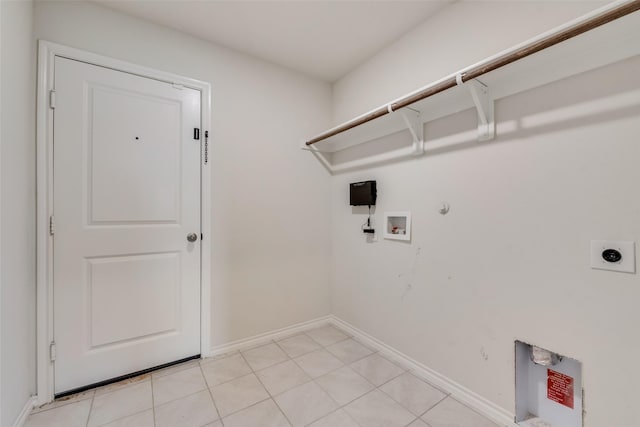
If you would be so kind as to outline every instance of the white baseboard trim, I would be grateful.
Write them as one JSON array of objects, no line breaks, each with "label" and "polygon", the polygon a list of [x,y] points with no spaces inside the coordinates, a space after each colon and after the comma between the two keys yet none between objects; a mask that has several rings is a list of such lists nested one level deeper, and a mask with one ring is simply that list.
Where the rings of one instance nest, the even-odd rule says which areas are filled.
[{"label": "white baseboard trim", "polygon": [[514,415],[490,401],[443,375],[418,362],[390,346],[335,316],[330,316],[329,323],[357,339],[392,360],[410,370],[415,374],[436,387],[449,394],[454,398],[475,410],[500,425],[506,427],[520,427],[514,421]]},{"label": "white baseboard trim", "polygon": [[211,357],[230,352],[260,345],[273,340],[276,340],[308,330],[329,324],[332,317],[331,315],[318,318],[279,329],[250,337],[224,344],[212,347],[208,352],[202,355],[202,357]]},{"label": "white baseboard trim", "polygon": [[25,423],[32,410],[36,406],[37,396],[33,396],[28,399],[19,415],[15,421],[12,427],[22,427]]}]

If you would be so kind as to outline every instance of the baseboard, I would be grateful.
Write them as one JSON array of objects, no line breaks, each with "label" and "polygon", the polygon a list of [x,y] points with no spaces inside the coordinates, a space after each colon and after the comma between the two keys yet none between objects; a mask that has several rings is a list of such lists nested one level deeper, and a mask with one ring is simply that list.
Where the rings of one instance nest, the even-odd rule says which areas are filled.
[{"label": "baseboard", "polygon": [[329,323],[347,333],[390,359],[407,368],[419,377],[452,396],[452,397],[470,407],[500,425],[506,427],[519,427],[514,421],[514,415],[490,401],[443,375],[429,368],[381,341],[364,332],[345,321],[335,316],[330,316]]},{"label": "baseboard", "polygon": [[28,399],[19,415],[15,421],[12,427],[22,427],[25,423],[32,410],[36,406],[37,396],[33,396]]},{"label": "baseboard", "polygon": [[260,345],[270,341],[279,339],[311,329],[323,326],[328,324],[333,316],[325,316],[308,321],[303,322],[279,329],[250,337],[224,344],[212,347],[209,351],[203,354],[202,357],[211,357],[230,352]]}]

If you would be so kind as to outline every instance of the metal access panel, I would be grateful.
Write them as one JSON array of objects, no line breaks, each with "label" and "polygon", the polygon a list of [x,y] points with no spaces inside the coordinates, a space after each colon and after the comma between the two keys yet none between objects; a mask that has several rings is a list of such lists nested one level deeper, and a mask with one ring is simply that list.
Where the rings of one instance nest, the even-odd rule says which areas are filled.
[{"label": "metal access panel", "polygon": [[516,422],[522,427],[583,427],[583,400],[582,377],[582,363],[577,360],[555,353],[540,347],[519,341],[515,341],[516,370],[515,374],[516,398]]}]

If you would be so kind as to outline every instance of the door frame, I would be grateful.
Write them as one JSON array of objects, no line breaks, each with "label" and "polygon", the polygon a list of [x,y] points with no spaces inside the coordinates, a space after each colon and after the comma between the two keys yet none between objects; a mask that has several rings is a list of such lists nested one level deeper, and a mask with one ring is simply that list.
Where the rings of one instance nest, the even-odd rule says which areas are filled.
[{"label": "door frame", "polygon": [[201,146],[201,231],[204,236],[201,246],[201,272],[200,295],[201,299],[200,350],[202,355],[208,354],[211,347],[211,249],[212,245],[211,222],[211,163],[209,159],[204,163],[210,152],[204,133],[211,130],[211,87],[209,83],[141,66],[109,57],[39,39],[38,46],[37,102],[36,144],[36,188],[37,192],[36,211],[36,349],[37,406],[53,401],[54,395],[54,365],[51,361],[50,344],[53,340],[53,240],[49,228],[49,219],[53,212],[53,110],[50,106],[50,92],[53,88],[54,80],[54,63],[57,56],[186,87],[200,91],[201,95],[201,127],[203,136]]}]

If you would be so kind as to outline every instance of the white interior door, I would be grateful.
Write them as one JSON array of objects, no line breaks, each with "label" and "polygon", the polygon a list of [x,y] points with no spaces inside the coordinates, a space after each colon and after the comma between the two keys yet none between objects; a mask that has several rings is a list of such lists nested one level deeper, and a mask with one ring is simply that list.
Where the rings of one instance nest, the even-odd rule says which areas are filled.
[{"label": "white interior door", "polygon": [[[77,61],[55,57],[54,161],[54,336],[57,354],[55,362],[55,394],[195,355],[200,354],[200,141],[195,138],[194,129],[200,129],[200,92],[167,83]],[[192,232],[197,239],[191,243],[187,238]]]}]

